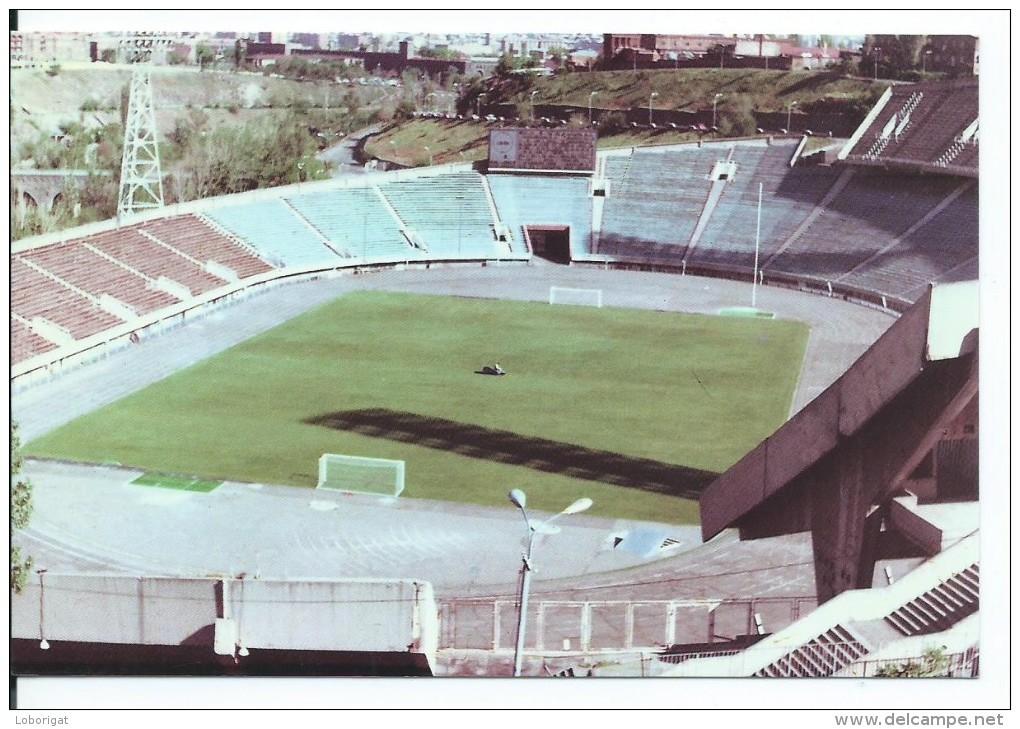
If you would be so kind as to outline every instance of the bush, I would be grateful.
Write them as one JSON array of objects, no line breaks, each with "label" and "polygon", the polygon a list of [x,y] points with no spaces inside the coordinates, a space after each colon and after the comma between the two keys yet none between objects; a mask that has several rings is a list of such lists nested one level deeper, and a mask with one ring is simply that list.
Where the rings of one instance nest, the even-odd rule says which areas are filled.
[{"label": "bush", "polygon": [[599,119],[599,125],[598,130],[599,136],[608,135],[612,135],[621,132],[627,128],[627,122],[626,115],[622,112],[618,111],[614,111],[602,115]]},{"label": "bush", "polygon": [[945,647],[928,649],[923,655],[920,662],[912,661],[907,661],[901,664],[889,664],[880,669],[876,674],[877,677],[893,678],[904,677],[908,678],[931,677],[943,677],[948,675],[949,665],[949,660],[945,653]]},{"label": "bush", "polygon": [[720,136],[728,137],[753,136],[756,132],[757,124],[752,112],[752,105],[750,100],[744,96],[735,96],[719,106],[717,124]]}]

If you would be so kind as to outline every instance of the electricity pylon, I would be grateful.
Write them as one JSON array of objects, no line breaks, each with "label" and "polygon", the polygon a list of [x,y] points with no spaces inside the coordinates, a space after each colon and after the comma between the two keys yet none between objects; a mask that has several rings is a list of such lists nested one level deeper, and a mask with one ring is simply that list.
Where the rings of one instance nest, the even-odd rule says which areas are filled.
[{"label": "electricity pylon", "polygon": [[140,37],[121,40],[121,49],[128,61],[135,64],[132,75],[129,102],[126,120],[118,203],[117,217],[134,214],[140,210],[163,207],[164,201],[151,82],[151,60],[153,45],[162,45],[167,42],[149,37]]}]

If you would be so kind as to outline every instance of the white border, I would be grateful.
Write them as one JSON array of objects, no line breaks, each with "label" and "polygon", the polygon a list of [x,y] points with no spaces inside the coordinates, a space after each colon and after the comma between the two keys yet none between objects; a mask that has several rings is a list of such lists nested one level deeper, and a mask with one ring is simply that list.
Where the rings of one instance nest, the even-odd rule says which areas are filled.
[{"label": "white border", "polygon": [[[886,714],[891,710],[922,712],[1002,709],[1009,706],[1009,638],[1010,577],[1008,512],[1005,501],[1010,487],[1006,467],[1010,444],[1006,399],[991,388],[1007,382],[1009,276],[1006,184],[1009,142],[1009,11],[915,9],[908,11],[787,9],[780,10],[594,10],[588,5],[571,10],[484,11],[468,9],[437,11],[338,10],[142,11],[126,9],[84,10],[20,9],[20,31],[185,30],[305,30],[333,28],[347,32],[462,32],[476,30],[531,32],[750,32],[783,33],[803,31],[848,35],[867,32],[972,34],[981,36],[982,176],[981,226],[982,378],[986,391],[981,401],[982,531],[982,679],[971,681],[810,681],[697,680],[625,680],[568,681],[335,679],[19,679],[18,705],[43,710],[15,712],[36,717],[73,714],[72,726],[138,726],[136,712],[66,712],[60,707],[219,708],[571,708],[573,713],[544,719],[609,726],[622,718],[597,710],[611,708],[713,709],[685,715],[683,722],[725,725],[726,714],[745,708],[822,708]],[[834,725],[831,712],[783,711],[783,727]],[[207,715],[146,714],[145,723],[213,722]],[[444,716],[445,722],[478,723],[475,711]],[[231,720],[265,720],[232,712]],[[542,724],[544,714],[528,718]]]}]

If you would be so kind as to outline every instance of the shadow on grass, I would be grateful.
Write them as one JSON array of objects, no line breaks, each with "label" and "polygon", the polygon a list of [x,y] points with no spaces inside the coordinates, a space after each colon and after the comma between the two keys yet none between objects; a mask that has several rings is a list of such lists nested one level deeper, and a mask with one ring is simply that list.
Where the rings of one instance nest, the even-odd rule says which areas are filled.
[{"label": "shadow on grass", "polygon": [[483,460],[515,465],[586,480],[601,482],[697,500],[702,490],[716,478],[716,473],[658,461],[591,449],[576,445],[443,419],[384,409],[364,409],[323,414],[304,420],[309,424],[433,448]]}]

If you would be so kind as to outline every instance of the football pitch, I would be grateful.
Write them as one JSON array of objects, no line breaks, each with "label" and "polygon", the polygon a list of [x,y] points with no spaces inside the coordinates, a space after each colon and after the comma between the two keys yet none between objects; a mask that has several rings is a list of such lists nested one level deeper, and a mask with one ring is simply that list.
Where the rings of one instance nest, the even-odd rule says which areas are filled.
[{"label": "football pitch", "polygon": [[[807,341],[808,326],[788,321],[386,293],[350,293],[75,421],[26,445],[27,455],[122,465],[201,479],[316,486],[318,458],[325,452],[407,461],[404,497],[505,506],[510,488],[527,491],[529,508],[556,511],[582,495],[594,499],[593,515],[677,523],[698,522],[697,494],[719,473],[774,431],[788,414]],[[498,361],[509,374],[503,378],[479,374],[482,367]]]}]

